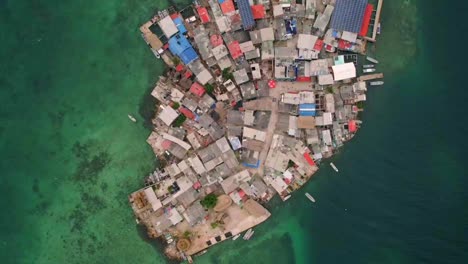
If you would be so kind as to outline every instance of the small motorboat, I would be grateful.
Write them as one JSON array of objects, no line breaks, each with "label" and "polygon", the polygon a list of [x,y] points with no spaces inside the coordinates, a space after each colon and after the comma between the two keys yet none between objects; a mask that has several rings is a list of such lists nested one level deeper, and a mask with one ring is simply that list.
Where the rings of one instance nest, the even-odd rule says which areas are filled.
[{"label": "small motorboat", "polygon": [[330,163],[330,166],[337,172],[339,172],[338,168],[332,163]]},{"label": "small motorboat", "polygon": [[240,237],[241,235],[242,234],[238,234],[231,239],[234,241]]},{"label": "small motorboat", "polygon": [[305,195],[310,201],[315,203],[316,201],[314,198],[314,196],[313,198],[311,194],[310,196],[310,194],[306,192]]},{"label": "small motorboat", "polygon": [[377,86],[382,85],[385,83],[382,81],[372,81],[374,82],[370,82],[371,87],[372,86]]},{"label": "small motorboat", "polygon": [[133,122],[137,122],[136,117],[135,119],[132,115],[128,114],[128,118]]}]

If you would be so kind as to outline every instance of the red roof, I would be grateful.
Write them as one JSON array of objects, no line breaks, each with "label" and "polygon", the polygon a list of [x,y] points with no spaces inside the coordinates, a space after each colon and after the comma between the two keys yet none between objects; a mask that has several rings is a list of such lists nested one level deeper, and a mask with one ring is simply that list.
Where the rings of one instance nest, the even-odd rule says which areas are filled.
[{"label": "red roof", "polygon": [[252,5],[251,7],[254,19],[260,19],[264,18],[266,13],[265,12],[264,6],[261,4],[257,5]]},{"label": "red roof", "polygon": [[203,24],[204,23],[210,22],[210,17],[206,8],[204,7],[198,7],[197,10],[198,13]]},{"label": "red roof", "polygon": [[291,180],[287,178],[284,178],[283,180],[288,186],[291,182]]},{"label": "red roof", "polygon": [[352,133],[357,131],[357,128],[355,120],[349,120],[348,124],[348,128],[349,132],[351,132]]},{"label": "red roof", "polygon": [[167,50],[169,48],[169,44],[167,42],[163,47],[164,50]]},{"label": "red roof", "polygon": [[195,114],[191,111],[188,109],[184,107],[179,107],[179,109],[178,109],[182,114],[188,118],[193,120],[194,118],[195,120]]},{"label": "red roof", "polygon": [[190,89],[190,93],[191,92],[196,95],[200,97],[204,95],[205,91],[205,88],[197,82],[194,82],[191,87]]},{"label": "red roof", "polygon": [[197,182],[193,184],[193,188],[196,189],[198,189],[202,187],[201,183],[198,181]]},{"label": "red roof", "polygon": [[298,76],[296,79],[296,81],[301,82],[311,82],[311,77],[302,76]]},{"label": "red roof", "polygon": [[168,150],[170,147],[172,143],[172,142],[168,140],[164,140],[162,143],[162,147],[164,150]]},{"label": "red roof", "polygon": [[170,16],[172,20],[173,20],[179,17],[179,13],[173,13],[175,14],[171,14]]},{"label": "red roof", "polygon": [[238,58],[243,54],[240,48],[239,42],[237,41],[233,41],[235,42],[231,42],[228,46],[229,51],[233,59],[237,59]]},{"label": "red roof", "polygon": [[314,166],[315,166],[315,162],[314,161],[310,156],[308,152],[305,152],[303,155],[306,160],[309,164],[309,165]]},{"label": "red roof", "polygon": [[187,79],[191,77],[192,76],[192,72],[188,70],[184,73],[185,78],[187,78]]},{"label": "red roof", "polygon": [[324,43],[322,39],[317,39],[316,44],[315,42],[314,47],[313,49],[317,51],[320,51],[323,47]]},{"label": "red roof", "polygon": [[225,14],[235,11],[235,8],[232,0],[225,0],[224,2],[220,4],[222,12],[224,13],[222,14]]},{"label": "red roof", "polygon": [[181,72],[184,68],[185,67],[181,64],[178,64],[176,67],[176,71],[179,72]]},{"label": "red roof", "polygon": [[211,43],[213,47],[215,47],[219,46],[223,44],[223,40],[221,36],[219,35],[212,35],[210,38]]},{"label": "red roof", "polygon": [[343,50],[350,49],[352,47],[352,43],[349,42],[342,39],[340,39],[338,43],[338,48]]},{"label": "red roof", "polygon": [[244,191],[241,189],[238,191],[238,193],[240,197],[241,198],[242,198],[246,195]]},{"label": "red roof", "polygon": [[373,6],[372,4],[368,4],[366,7],[362,24],[359,35],[362,36],[366,36],[368,31],[369,26],[373,11]]}]

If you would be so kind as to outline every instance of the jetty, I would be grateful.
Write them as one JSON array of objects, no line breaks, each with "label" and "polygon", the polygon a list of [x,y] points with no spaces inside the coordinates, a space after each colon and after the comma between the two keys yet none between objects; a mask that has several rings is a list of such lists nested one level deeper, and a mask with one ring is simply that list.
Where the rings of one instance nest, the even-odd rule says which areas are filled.
[{"label": "jetty", "polygon": [[359,82],[360,81],[367,81],[376,79],[380,79],[384,78],[384,74],[382,73],[374,73],[376,74],[371,74],[363,75],[357,78]]}]

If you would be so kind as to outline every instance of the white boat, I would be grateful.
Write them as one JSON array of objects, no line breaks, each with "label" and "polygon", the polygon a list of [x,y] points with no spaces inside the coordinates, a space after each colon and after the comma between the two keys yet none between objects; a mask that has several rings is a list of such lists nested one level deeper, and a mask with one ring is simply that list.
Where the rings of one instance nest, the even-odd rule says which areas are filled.
[{"label": "white boat", "polygon": [[132,115],[128,114],[128,118],[133,122],[136,122],[137,121],[136,118],[135,119]]},{"label": "white boat", "polygon": [[382,81],[374,81],[369,83],[371,84],[369,85],[374,86],[382,85],[385,83]]},{"label": "white boat", "polygon": [[234,241],[240,237],[241,235],[242,234],[238,234],[231,239]]},{"label": "white boat", "polygon": [[160,59],[161,57],[159,53],[153,49],[151,47],[151,50],[155,56],[156,58]]},{"label": "white boat", "polygon": [[310,194],[306,192],[305,195],[309,200],[315,203],[316,201]]},{"label": "white boat", "polygon": [[330,166],[337,172],[339,172],[338,168],[332,163],[330,163]]},{"label": "white boat", "polygon": [[290,197],[291,199],[291,195],[286,195],[288,196],[284,197],[283,201],[287,201]]},{"label": "white boat", "polygon": [[373,68],[366,68],[368,69],[363,69],[363,73],[369,73],[374,72],[377,70]]},{"label": "white boat", "polygon": [[377,30],[377,34],[380,34],[381,32],[381,23],[378,23]]},{"label": "white boat", "polygon": [[375,59],[371,57],[367,56],[366,58],[367,60],[376,64],[378,64],[378,61]]},{"label": "white boat", "polygon": [[250,240],[250,239],[253,235],[255,231],[251,231],[247,236],[245,234],[244,236],[244,240]]},{"label": "white boat", "polygon": [[198,253],[194,255],[197,256],[197,257],[202,255],[208,252],[206,251],[208,250],[204,250]]},{"label": "white boat", "polygon": [[370,68],[374,68],[375,65],[373,64],[367,64],[363,65],[364,70],[365,69]]},{"label": "white boat", "polygon": [[252,228],[251,228],[244,234],[243,239],[246,240],[250,239],[251,236],[253,232]]}]

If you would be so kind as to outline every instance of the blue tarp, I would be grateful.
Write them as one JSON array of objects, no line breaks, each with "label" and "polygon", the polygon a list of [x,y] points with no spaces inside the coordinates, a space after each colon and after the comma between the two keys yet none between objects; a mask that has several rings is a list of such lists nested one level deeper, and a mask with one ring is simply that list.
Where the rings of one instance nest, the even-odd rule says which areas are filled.
[{"label": "blue tarp", "polygon": [[297,21],[294,19],[290,19],[292,20],[286,20],[286,32],[289,34],[293,34],[293,35],[297,34],[297,26],[296,28]]},{"label": "blue tarp", "polygon": [[237,3],[239,11],[241,16],[242,22],[244,29],[250,29],[254,27],[255,25],[255,19],[254,21],[252,10],[250,5],[249,0],[238,0]]},{"label": "blue tarp", "polygon": [[187,30],[184,25],[182,19],[180,17],[176,17],[178,18],[173,19],[174,22],[179,31],[179,32],[183,34],[187,32]]},{"label": "blue tarp", "polygon": [[180,58],[184,64],[188,65],[187,64],[197,59],[198,57],[197,53],[196,52],[193,48],[189,41],[187,40],[185,36],[179,33],[169,39],[169,49],[172,53]]},{"label": "blue tarp", "polygon": [[219,5],[220,4],[224,3],[225,0],[218,0]]},{"label": "blue tarp", "polygon": [[242,165],[249,168],[258,168],[260,164],[260,160],[258,160],[256,164],[251,164],[244,162],[243,161]]},{"label": "blue tarp", "polygon": [[337,0],[331,20],[331,24],[330,28],[340,31],[346,31],[355,33],[359,33],[362,25],[363,20],[366,7],[368,3],[368,0]]},{"label": "blue tarp", "polygon": [[315,116],[316,114],[316,104],[300,104],[299,107],[299,115],[302,116]]}]

